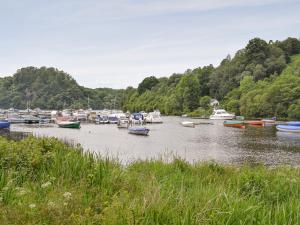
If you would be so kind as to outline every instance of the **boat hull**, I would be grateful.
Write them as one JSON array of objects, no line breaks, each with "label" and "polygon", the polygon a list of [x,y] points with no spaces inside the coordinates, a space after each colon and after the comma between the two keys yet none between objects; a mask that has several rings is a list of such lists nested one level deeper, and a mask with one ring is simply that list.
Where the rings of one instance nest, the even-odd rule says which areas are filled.
[{"label": "boat hull", "polygon": [[80,122],[72,122],[68,123],[58,123],[58,126],[61,128],[66,128],[79,129],[80,127]]},{"label": "boat hull", "polygon": [[128,132],[131,134],[140,135],[144,135],[144,136],[148,135],[148,134],[150,130],[146,128],[128,128]]},{"label": "boat hull", "polygon": [[255,126],[264,126],[265,123],[263,121],[259,120],[257,121],[246,121],[247,124]]},{"label": "boat hull", "polygon": [[223,125],[226,127],[240,128],[243,129],[245,128],[244,122],[242,121],[224,121]]},{"label": "boat hull", "polygon": [[286,123],[289,125],[292,126],[299,126],[300,128],[300,121],[291,121]]},{"label": "boat hull", "polygon": [[278,131],[288,132],[295,133],[300,133],[300,126],[296,126],[284,125],[277,125],[276,127]]},{"label": "boat hull", "polygon": [[194,128],[195,126],[196,125],[192,122],[188,121],[183,121],[185,122],[181,122],[181,125],[185,127],[189,127]]},{"label": "boat hull", "polygon": [[0,129],[9,129],[10,127],[10,122],[8,121],[0,121]]},{"label": "boat hull", "polygon": [[214,120],[231,120],[236,116],[218,116],[212,115],[214,116],[210,116],[209,119]]},{"label": "boat hull", "polygon": [[275,124],[276,121],[271,119],[263,119],[262,122],[264,122],[266,124]]}]

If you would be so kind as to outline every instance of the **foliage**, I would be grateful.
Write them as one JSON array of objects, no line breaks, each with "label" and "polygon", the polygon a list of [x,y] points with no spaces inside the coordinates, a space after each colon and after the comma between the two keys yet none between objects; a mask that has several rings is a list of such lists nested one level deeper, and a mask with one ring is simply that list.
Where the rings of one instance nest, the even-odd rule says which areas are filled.
[{"label": "foliage", "polygon": [[146,77],[139,85],[137,90],[139,94],[141,94],[145,92],[146,90],[150,90],[159,82],[157,78],[153,76],[149,76],[151,77]]},{"label": "foliage", "polygon": [[0,108],[8,108],[12,107],[22,109],[26,108],[28,103],[29,107],[34,108],[38,107],[44,109],[60,109],[69,107],[74,108],[88,108],[88,97],[89,99],[90,107],[99,109],[104,108],[111,108],[113,107],[120,108],[123,94],[123,90],[115,90],[108,88],[89,89],[78,85],[74,79],[69,75],[56,69],[43,67],[40,68],[30,67],[19,69],[12,77],[0,78]]},{"label": "foliage", "polygon": [[285,69],[280,76],[272,76],[269,78],[255,82],[253,76],[245,76],[241,82],[239,88],[235,89],[226,96],[224,100],[224,104],[228,110],[232,110],[242,114],[248,117],[261,117],[276,116],[280,118],[300,119],[299,105],[300,93],[300,55],[292,56],[292,61]]},{"label": "foliage", "polygon": [[197,163],[192,165],[181,159],[175,159],[169,164],[159,161],[139,161],[131,163],[125,167],[116,161],[83,152],[79,146],[71,147],[53,138],[36,138],[30,137],[19,142],[11,141],[1,138],[0,145],[0,213],[1,224],[107,224],[225,224],[299,224],[300,190],[299,168],[265,168],[261,166],[249,167],[245,165],[240,167],[224,166],[213,163]]},{"label": "foliage", "polygon": [[[219,66],[215,68],[211,65],[197,68],[193,70],[188,70],[182,74],[174,74],[169,78],[161,78],[147,89],[137,94],[131,94],[131,98],[124,101],[123,108],[131,111],[135,111],[159,109],[162,113],[167,114],[179,115],[190,112],[194,115],[203,114],[198,109],[199,106],[203,108],[208,108],[208,98],[216,98],[222,102],[226,109],[237,114],[243,114],[249,117],[261,117],[276,116],[286,118],[298,118],[297,113],[298,106],[296,102],[299,98],[297,94],[297,78],[289,72],[297,73],[286,68],[291,66],[291,58],[300,53],[300,40],[293,38],[289,38],[283,41],[267,42],[258,38],[253,38],[244,49],[239,50],[233,58],[229,55],[223,60]],[[144,86],[144,81],[153,79],[153,77],[148,77],[139,85]],[[279,87],[283,82],[287,91]],[[300,66],[295,64],[295,71],[299,71]],[[276,95],[278,98],[271,97]]]}]

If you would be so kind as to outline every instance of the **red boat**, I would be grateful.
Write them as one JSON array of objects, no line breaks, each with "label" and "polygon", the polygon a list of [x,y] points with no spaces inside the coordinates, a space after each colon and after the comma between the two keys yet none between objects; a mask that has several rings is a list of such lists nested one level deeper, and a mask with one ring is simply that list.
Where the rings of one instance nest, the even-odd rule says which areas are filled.
[{"label": "red boat", "polygon": [[259,126],[264,126],[264,121],[258,120],[254,120],[252,121],[247,121],[244,123],[250,124],[248,125]]},{"label": "red boat", "polygon": [[242,121],[237,121],[233,120],[229,121],[230,120],[226,121],[228,120],[224,121],[223,125],[226,127],[231,127],[244,129],[245,127],[244,122]]}]

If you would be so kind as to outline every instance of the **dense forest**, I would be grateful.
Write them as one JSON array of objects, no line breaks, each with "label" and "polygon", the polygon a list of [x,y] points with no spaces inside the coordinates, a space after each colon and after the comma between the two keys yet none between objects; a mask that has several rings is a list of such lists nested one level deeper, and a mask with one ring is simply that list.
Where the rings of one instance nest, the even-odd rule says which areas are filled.
[{"label": "dense forest", "polygon": [[248,117],[263,117],[276,116],[280,118],[300,119],[300,40],[296,38],[288,38],[283,41],[267,41],[257,38],[250,40],[246,47],[238,51],[234,57],[228,56],[216,67],[210,65],[193,69],[188,69],[184,74],[174,74],[169,77],[156,78],[155,76],[146,77],[136,88],[129,87],[124,90],[116,90],[108,88],[91,89],[80,86],[71,76],[62,71],[52,68],[40,67],[42,68],[29,67],[20,69],[11,77],[0,78],[0,108],[24,108],[28,106],[32,108],[38,107],[44,109],[81,108],[108,109],[121,108],[125,111],[151,111],[158,108],[165,115],[179,115],[187,113],[194,116],[210,115],[211,111],[210,103],[211,99],[217,99],[224,108],[239,115],[244,115]]},{"label": "dense forest", "polygon": [[19,70],[11,77],[0,78],[0,108],[9,108],[11,107],[20,109],[24,109],[27,107],[34,108],[38,107],[43,109],[84,108],[90,107],[95,109],[112,108],[122,108],[121,104],[124,90],[116,90],[108,88],[103,88],[91,89],[80,86],[77,83],[71,76],[62,71],[52,68],[40,67],[42,68],[28,67]]},{"label": "dense forest", "polygon": [[295,38],[288,38],[283,41],[271,41],[267,42],[258,38],[251,39],[246,47],[238,51],[232,59],[229,54],[216,68],[211,65],[197,68],[192,70],[188,70],[183,74],[174,74],[168,78],[167,77],[157,78],[153,76],[145,78],[139,85],[137,89],[128,88],[125,90],[126,96],[123,106],[124,110],[137,111],[143,110],[150,111],[154,109],[158,109],[165,114],[180,115],[186,113],[197,116],[205,115],[209,115],[211,110],[209,103],[212,98],[219,100],[222,107],[238,115],[242,114],[248,117],[264,117],[275,116],[282,118],[300,119],[300,54],[300,40]]}]

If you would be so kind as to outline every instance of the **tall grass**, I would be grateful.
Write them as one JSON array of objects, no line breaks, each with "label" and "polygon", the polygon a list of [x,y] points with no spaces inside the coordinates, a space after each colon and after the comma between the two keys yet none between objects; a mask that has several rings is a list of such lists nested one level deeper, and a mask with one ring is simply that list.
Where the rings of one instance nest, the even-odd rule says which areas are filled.
[{"label": "tall grass", "polygon": [[241,167],[223,166],[213,163],[202,163],[191,165],[183,160],[176,159],[171,163],[167,164],[161,161],[137,161],[125,167],[116,161],[86,153],[78,146],[72,147],[53,138],[39,138],[30,137],[18,142],[0,139],[0,224],[171,224],[300,224],[300,169],[287,167],[275,168],[271,169],[260,166],[251,167],[246,165]]}]

